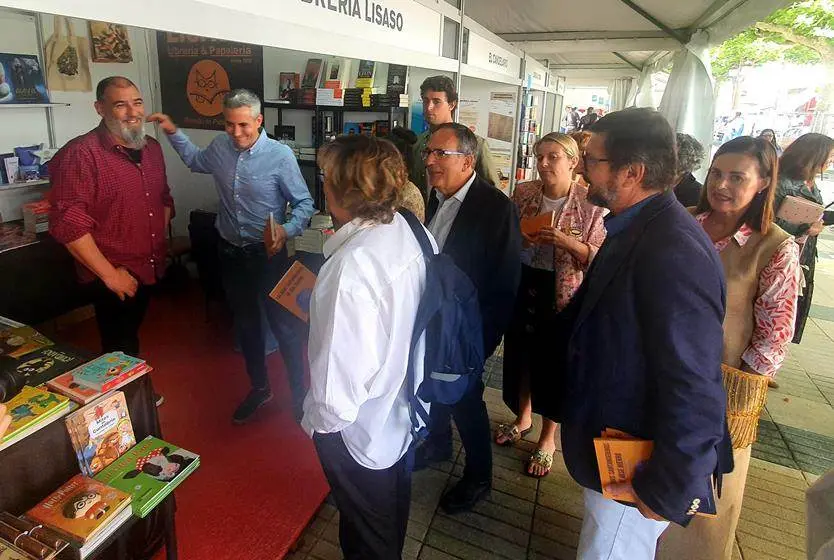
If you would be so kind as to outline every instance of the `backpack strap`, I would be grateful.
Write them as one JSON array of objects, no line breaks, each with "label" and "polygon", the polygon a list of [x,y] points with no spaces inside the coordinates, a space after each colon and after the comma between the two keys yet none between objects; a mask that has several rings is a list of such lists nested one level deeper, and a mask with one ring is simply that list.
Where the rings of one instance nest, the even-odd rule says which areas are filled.
[{"label": "backpack strap", "polygon": [[[412,425],[413,445],[417,445],[427,437],[427,427],[429,423],[429,416],[418,399],[413,359],[414,352],[422,333],[413,332],[411,340],[408,363],[406,372],[409,394],[407,399],[409,407],[409,414]],[[410,227],[414,236],[420,245],[426,259],[432,258],[435,254],[432,245],[422,225],[415,215],[407,209],[402,208],[398,211],[405,219]],[[426,427],[420,428],[420,419]]]},{"label": "backpack strap", "polygon": [[400,208],[398,211],[406,220],[426,257],[434,256],[434,250],[423,226],[414,214],[405,208]]}]

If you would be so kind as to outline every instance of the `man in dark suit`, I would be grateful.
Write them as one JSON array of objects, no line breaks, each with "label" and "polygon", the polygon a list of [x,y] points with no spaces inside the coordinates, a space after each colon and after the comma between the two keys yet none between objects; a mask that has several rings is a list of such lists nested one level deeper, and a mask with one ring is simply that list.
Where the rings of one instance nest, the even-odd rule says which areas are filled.
[{"label": "man in dark suit", "polygon": [[[567,320],[566,375],[561,433],[564,458],[571,476],[584,487],[585,515],[577,558],[653,559],[657,538],[671,521],[685,526],[696,512],[707,508],[712,492],[710,477],[732,471],[731,447],[726,425],[726,399],[720,367],[725,294],[722,266],[710,239],[670,191],[676,170],[675,135],[664,117],[651,109],[630,109],[612,113],[595,123],[584,157],[590,201],[612,210],[606,221],[607,237],[593,263],[583,286],[562,316]],[[655,442],[653,452],[630,483],[611,490],[634,493],[636,508],[603,497],[593,440],[607,427]]]},{"label": "man in dark suit", "polygon": [[[455,123],[445,123],[436,127],[421,155],[426,165],[428,180],[432,188],[427,211],[428,227],[441,251],[451,256],[457,266],[469,276],[478,292],[483,325],[484,355],[489,357],[495,351],[509,322],[520,279],[521,265],[520,259],[521,239],[518,216],[514,204],[500,191],[475,173],[478,140],[466,126]],[[417,468],[421,468],[431,463],[450,459],[452,455],[451,416],[455,419],[467,457],[462,480],[442,497],[441,506],[449,513],[468,511],[491,490],[492,466],[490,425],[483,397],[484,386],[480,378],[456,405],[451,407],[435,404],[431,407],[430,437],[418,451]]]}]

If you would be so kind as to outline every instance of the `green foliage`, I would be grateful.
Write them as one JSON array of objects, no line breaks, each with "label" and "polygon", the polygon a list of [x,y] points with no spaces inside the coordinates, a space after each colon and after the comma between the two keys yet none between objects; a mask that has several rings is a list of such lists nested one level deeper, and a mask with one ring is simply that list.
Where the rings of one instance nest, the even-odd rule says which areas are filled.
[{"label": "green foliage", "polygon": [[775,61],[782,61],[800,64],[809,64],[820,63],[834,64],[828,55],[834,50],[834,0],[804,0],[792,4],[771,14],[764,23],[779,26],[781,32],[757,29],[755,24],[738,35],[711,50],[713,74],[718,81],[726,80],[732,71],[743,66],[758,65]]}]

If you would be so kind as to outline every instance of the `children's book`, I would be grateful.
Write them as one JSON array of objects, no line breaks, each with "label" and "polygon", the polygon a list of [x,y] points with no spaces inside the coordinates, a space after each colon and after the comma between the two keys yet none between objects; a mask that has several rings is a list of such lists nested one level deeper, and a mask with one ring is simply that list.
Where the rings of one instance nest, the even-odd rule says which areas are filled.
[{"label": "children's book", "polygon": [[131,448],[136,442],[124,394],[120,391],[115,391],[66,416],[65,422],[82,472],[88,476],[93,476]]},{"label": "children's book", "polygon": [[26,384],[35,387],[43,384],[68,371],[86,362],[92,357],[88,352],[65,345],[59,344],[40,349],[27,354],[18,359],[6,357],[0,358],[0,371],[15,371],[23,375],[26,379]]},{"label": "children's book", "polygon": [[31,352],[53,345],[51,341],[33,328],[28,326],[12,327],[0,330],[0,356],[7,356],[13,358],[19,358]]},{"label": "children's book", "polygon": [[47,526],[77,545],[83,545],[96,537],[99,532],[106,530],[112,521],[128,507],[131,501],[131,495],[127,492],[108,486],[98,481],[80,474],[75,476],[37,505],[26,513],[26,517]]},{"label": "children's book", "polygon": [[0,437],[0,451],[62,416],[69,410],[70,402],[67,397],[29,386],[24,386],[19,394],[4,404],[13,421],[4,436]]},{"label": "children's book", "polygon": [[145,361],[120,352],[109,352],[73,370],[73,378],[76,383],[102,392],[106,392],[114,388],[124,380],[137,375],[142,371]]},{"label": "children's book", "polygon": [[131,493],[134,514],[143,518],[199,466],[199,456],[149,435],[95,476],[96,480],[113,487]]},{"label": "children's book", "polygon": [[556,213],[552,210],[551,212],[547,212],[534,217],[526,218],[522,219],[520,225],[522,233],[528,236],[533,236],[539,232],[543,228],[554,226]]},{"label": "children's book", "polygon": [[[78,384],[74,380],[72,370],[55,378],[47,382],[46,385],[51,391],[59,393],[68,397],[75,402],[82,405],[88,404],[103,394],[102,392]],[[141,368],[137,369],[132,376],[125,379],[109,390],[116,390],[133,381],[142,375],[151,371],[154,369],[146,364]]]}]

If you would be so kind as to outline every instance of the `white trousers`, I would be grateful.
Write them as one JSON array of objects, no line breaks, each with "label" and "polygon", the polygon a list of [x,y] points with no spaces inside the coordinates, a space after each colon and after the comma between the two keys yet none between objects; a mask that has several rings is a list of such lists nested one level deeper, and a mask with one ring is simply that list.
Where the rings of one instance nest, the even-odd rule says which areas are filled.
[{"label": "white trousers", "polygon": [[670,523],[656,521],[645,518],[636,508],[623,505],[613,500],[605,499],[600,492],[584,489],[585,509],[577,556],[577,560],[653,560],[658,538]]}]

